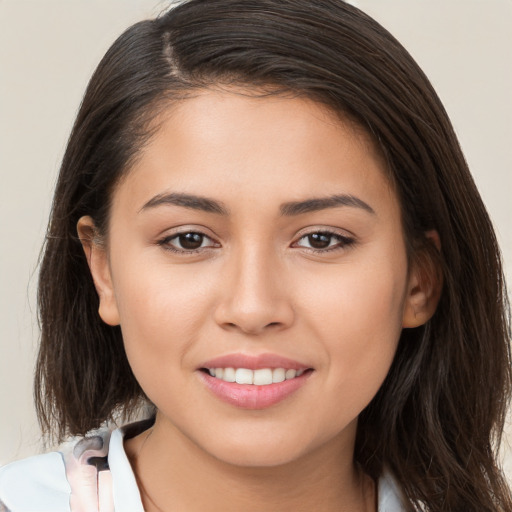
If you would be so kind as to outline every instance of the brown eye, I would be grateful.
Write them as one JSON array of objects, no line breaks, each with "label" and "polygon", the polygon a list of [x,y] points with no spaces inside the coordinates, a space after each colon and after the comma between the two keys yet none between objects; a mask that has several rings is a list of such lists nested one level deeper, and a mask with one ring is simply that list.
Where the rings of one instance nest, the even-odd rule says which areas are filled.
[{"label": "brown eye", "polygon": [[218,244],[208,236],[200,232],[195,232],[191,231],[189,232],[185,232],[166,237],[159,241],[158,244],[167,250],[182,254],[191,253],[204,249],[215,247],[218,247]]},{"label": "brown eye", "polygon": [[338,249],[343,249],[354,244],[355,240],[353,238],[347,237],[337,233],[331,232],[314,232],[303,236],[297,241],[296,246],[318,252],[326,252]]},{"label": "brown eye", "polygon": [[314,233],[307,236],[309,244],[312,248],[319,249],[323,249],[329,247],[332,239],[332,235],[321,233]]},{"label": "brown eye", "polygon": [[179,243],[180,248],[187,250],[194,250],[200,248],[203,244],[204,239],[204,235],[197,233],[185,233],[177,236],[176,239]]}]

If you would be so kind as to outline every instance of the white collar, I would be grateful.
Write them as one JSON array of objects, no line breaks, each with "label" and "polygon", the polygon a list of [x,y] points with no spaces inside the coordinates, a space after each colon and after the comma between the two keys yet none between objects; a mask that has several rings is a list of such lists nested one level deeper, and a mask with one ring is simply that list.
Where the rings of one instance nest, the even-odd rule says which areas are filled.
[{"label": "white collar", "polygon": [[110,440],[108,459],[110,469],[112,476],[114,505],[115,509],[124,512],[144,512],[138,487],[133,471],[124,449],[124,434],[123,427],[113,431]]}]

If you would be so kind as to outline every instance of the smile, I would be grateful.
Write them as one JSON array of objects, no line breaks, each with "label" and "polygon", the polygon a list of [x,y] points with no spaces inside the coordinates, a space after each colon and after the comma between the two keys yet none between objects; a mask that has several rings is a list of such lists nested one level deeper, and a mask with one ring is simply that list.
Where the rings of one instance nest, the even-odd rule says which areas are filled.
[{"label": "smile", "polygon": [[303,369],[297,370],[288,368],[263,368],[254,370],[245,368],[236,368],[229,367],[225,368],[208,368],[209,375],[225,382],[241,384],[245,385],[266,386],[273,384],[279,383],[299,377],[304,373]]},{"label": "smile", "polygon": [[306,364],[273,354],[261,354],[256,356],[241,354],[229,354],[205,362],[198,369],[197,375],[208,390],[218,399],[223,402],[241,409],[261,410],[277,404],[292,396],[309,381],[314,369]]}]

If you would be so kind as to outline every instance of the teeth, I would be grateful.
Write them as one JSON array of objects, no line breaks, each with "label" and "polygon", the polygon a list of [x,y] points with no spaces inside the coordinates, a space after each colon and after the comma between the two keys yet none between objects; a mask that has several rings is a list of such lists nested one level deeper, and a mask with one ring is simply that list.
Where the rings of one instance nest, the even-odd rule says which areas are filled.
[{"label": "teeth", "polygon": [[285,379],[285,375],[286,373],[284,368],[277,368],[272,371],[272,382],[275,383],[283,382]]},{"label": "teeth", "polygon": [[235,381],[239,384],[253,384],[254,374],[254,372],[248,369],[241,368],[237,368],[235,372]]},{"label": "teeth", "polygon": [[227,382],[235,382],[239,384],[252,384],[262,386],[281,382],[301,376],[305,370],[299,370],[280,368],[276,368],[272,369],[268,368],[254,370],[242,368],[210,368],[208,370],[211,376],[218,378]]},{"label": "teeth", "polygon": [[272,370],[270,369],[259,369],[254,371],[254,375],[253,384],[258,385],[267,385],[272,384],[273,380]]},{"label": "teeth", "polygon": [[291,379],[296,377],[296,370],[292,369],[287,369],[285,375],[286,380]]},{"label": "teeth", "polygon": [[224,370],[223,377],[221,378],[227,382],[235,382],[236,380],[236,373],[234,369],[232,368],[225,368]]}]

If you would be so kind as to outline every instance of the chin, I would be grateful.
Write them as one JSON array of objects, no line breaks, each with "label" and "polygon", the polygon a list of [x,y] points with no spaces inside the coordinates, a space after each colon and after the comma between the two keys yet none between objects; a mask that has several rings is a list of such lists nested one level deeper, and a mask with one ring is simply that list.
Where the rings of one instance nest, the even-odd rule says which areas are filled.
[{"label": "chin", "polygon": [[267,468],[287,465],[293,463],[310,451],[308,448],[309,444],[307,441],[294,438],[293,436],[289,436],[285,439],[278,437],[273,439],[268,436],[260,437],[259,436],[241,436],[239,440],[231,438],[222,443],[216,442],[215,445],[203,446],[204,450],[210,453],[213,457],[222,462],[233,466],[251,468]]},{"label": "chin", "polygon": [[220,454],[216,457],[220,461],[233,466],[249,468],[266,468],[282,466],[292,463],[298,459],[303,454],[297,454],[297,446],[293,452],[281,450],[278,452],[260,447],[251,450],[246,447],[239,450],[231,450],[228,454],[224,453]]}]

